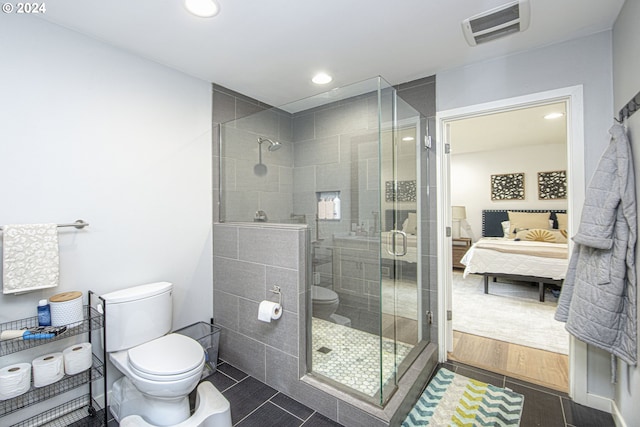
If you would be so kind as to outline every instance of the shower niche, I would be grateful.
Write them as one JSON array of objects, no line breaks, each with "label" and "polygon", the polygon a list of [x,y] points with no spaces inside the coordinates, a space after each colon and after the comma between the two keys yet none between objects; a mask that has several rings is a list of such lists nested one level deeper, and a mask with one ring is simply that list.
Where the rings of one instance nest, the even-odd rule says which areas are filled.
[{"label": "shower niche", "polygon": [[322,192],[316,192],[317,206],[317,212],[316,214],[319,221],[339,221],[341,218],[341,204],[340,191],[324,191]]},{"label": "shower niche", "polygon": [[[399,379],[428,343],[428,327],[418,315],[428,306],[428,284],[422,283],[419,265],[424,255],[415,242],[411,259],[399,250],[403,216],[409,212],[420,219],[420,187],[415,189],[416,198],[410,201],[384,197],[387,182],[415,181],[419,175],[419,142],[425,133],[426,120],[398,96],[394,88],[378,77],[279,107],[266,110],[220,125],[220,222],[253,222],[255,211],[265,211],[270,223],[292,223],[309,229],[305,265],[308,270],[300,287],[302,310],[306,316],[298,353],[304,359],[305,376],[329,385],[369,403],[384,406],[397,389]],[[330,296],[337,308],[331,316],[314,315],[313,308],[321,305],[319,291]],[[417,275],[392,274],[400,264],[412,265]],[[413,242],[420,241],[421,228],[419,219],[412,235]],[[409,133],[413,142],[406,142]],[[396,242],[390,249],[389,241]]]}]

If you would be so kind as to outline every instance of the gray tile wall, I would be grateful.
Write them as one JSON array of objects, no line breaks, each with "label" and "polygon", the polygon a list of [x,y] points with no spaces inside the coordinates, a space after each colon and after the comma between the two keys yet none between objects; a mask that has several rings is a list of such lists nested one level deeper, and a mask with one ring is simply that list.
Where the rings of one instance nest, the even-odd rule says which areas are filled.
[{"label": "gray tile wall", "polygon": [[[213,85],[214,159],[214,186],[215,192],[214,221],[252,221],[257,210],[265,211],[270,221],[285,222],[293,211],[292,191],[293,171],[292,123],[290,114],[217,85]],[[268,143],[262,143],[262,166],[258,166],[260,155],[257,137],[264,137],[279,141],[283,145],[280,149],[272,152],[268,150]],[[220,153],[220,134],[228,141],[233,141],[224,145],[224,153]],[[224,190],[221,196],[219,191],[221,178]],[[219,204],[220,196],[226,203]]]},{"label": "gray tile wall", "polygon": [[[298,366],[300,357],[304,359],[305,339],[305,292],[308,237],[307,226],[266,225],[251,223],[214,223],[214,315],[216,323],[222,327],[220,343],[220,356],[260,380],[265,382],[270,370],[278,370],[278,364],[268,365],[265,360],[270,349],[276,349],[279,357],[290,357]],[[270,291],[275,284],[281,288],[283,309],[282,317],[269,323],[258,321],[258,307],[262,300],[278,301],[278,296]]]},{"label": "gray tile wall", "polygon": [[[422,203],[422,215],[421,219],[422,233],[422,246],[423,250],[422,257],[423,307],[429,307],[433,314],[433,323],[430,328],[423,328],[423,339],[438,344],[437,281],[437,262],[436,239],[437,233],[436,211],[437,207],[436,198],[436,157],[435,142],[430,150],[423,149],[420,161],[421,166],[420,175],[420,183]],[[426,117],[426,132],[435,140],[436,132],[435,123],[436,107],[436,79],[434,75],[395,86],[399,96],[406,102]]]},{"label": "gray tile wall", "polygon": [[[367,143],[375,147],[378,139],[378,125],[376,120],[377,96],[361,96],[325,106],[312,109],[293,115],[293,135],[295,143],[293,196],[295,212],[306,215],[315,240],[330,239],[335,233],[346,233],[350,231],[352,222],[370,224],[374,217],[369,212],[379,210],[377,197],[371,198],[364,197],[367,189],[378,196],[379,187],[373,169],[377,170],[377,150],[362,150]],[[316,192],[340,191],[342,217],[340,221],[315,220],[317,212],[317,203]],[[369,165],[367,160],[376,160]]]},{"label": "gray tile wall", "polygon": [[[379,245],[370,245],[365,242],[364,247],[354,242],[357,247],[348,247],[349,242],[334,238],[335,235],[344,235],[352,230],[352,224],[356,224],[366,231],[375,226],[375,217],[384,223],[384,211],[380,212],[380,174],[380,154],[379,147],[378,94],[374,92],[301,112],[293,115],[294,155],[294,211],[306,215],[316,247],[332,249],[334,255],[333,270],[334,278],[327,283],[340,297],[340,305],[336,313],[350,319],[352,327],[375,334],[380,334]],[[340,221],[310,220],[317,216],[317,199],[314,194],[325,191],[340,191],[342,217]],[[390,120],[392,108],[392,90],[383,90],[381,99],[383,114]],[[399,111],[400,116],[416,113]]]},{"label": "gray tile wall", "polygon": [[[256,378],[327,416],[346,425],[357,427],[388,426],[388,420],[381,419],[364,409],[348,404],[342,399],[301,380],[306,373],[305,355],[306,341],[306,273],[309,242],[309,229],[305,226],[289,226],[230,223],[214,223],[214,314],[216,323],[221,327],[219,356]],[[282,289],[284,311],[281,318],[270,323],[261,322],[257,318],[259,302],[264,299],[275,301],[277,297],[269,291],[275,283]]]},{"label": "gray tile wall", "polygon": [[[305,307],[309,252],[315,234],[306,229],[265,225],[219,223],[219,177],[222,171],[231,184],[238,186],[238,164],[229,164],[220,172],[219,129],[221,123],[269,110],[270,106],[217,85],[213,85],[214,157],[214,275],[214,316],[221,329],[220,356],[259,379],[333,419],[353,426],[388,425],[390,421],[399,419],[400,411],[408,411],[404,396],[419,393],[422,382],[413,380],[413,372],[427,375],[436,360],[436,346],[430,345],[416,365],[401,381],[401,388],[382,412],[345,395],[324,390],[322,384],[310,385],[310,381],[300,381],[306,370],[305,360],[306,336]],[[268,213],[277,211],[272,207],[285,206],[288,212],[302,213],[312,205],[315,219],[315,192],[319,188],[335,191],[335,186],[345,184],[344,191],[350,191],[346,171],[336,163],[336,146],[339,160],[350,160],[351,150],[344,140],[354,135],[367,139],[370,104],[360,101],[342,110],[328,111],[318,115],[323,119],[333,117],[338,122],[315,125],[316,117],[308,115],[289,120],[286,115],[272,111],[246,120],[247,128],[252,133],[265,133],[286,143],[321,138],[334,150],[317,154],[321,162],[313,163],[299,152],[300,161],[309,165],[293,168],[296,153],[289,148],[282,157],[270,157],[269,169],[278,169],[277,185],[278,193],[305,192],[290,207],[272,191],[254,191],[246,182],[239,185],[246,191],[237,191],[231,195],[242,206],[258,200]],[[423,206],[423,247],[430,248],[432,255],[423,254],[423,296],[436,310],[435,227],[435,194],[435,154],[423,152],[421,174]],[[429,132],[435,136],[435,77],[396,86],[400,96],[430,118]],[[257,321],[257,308],[262,299],[275,299],[269,290],[275,282],[283,288],[285,312],[281,319],[269,324]],[[259,183],[262,189],[275,190],[276,176]],[[252,221],[254,208],[243,208],[232,214],[251,214],[245,221]],[[326,233],[343,230],[337,223],[327,227]],[[437,325],[432,325],[431,340],[437,338]],[[350,212],[351,206],[343,201],[343,212]],[[341,113],[351,115],[353,122],[344,119]],[[272,220],[284,214],[271,214]]]}]

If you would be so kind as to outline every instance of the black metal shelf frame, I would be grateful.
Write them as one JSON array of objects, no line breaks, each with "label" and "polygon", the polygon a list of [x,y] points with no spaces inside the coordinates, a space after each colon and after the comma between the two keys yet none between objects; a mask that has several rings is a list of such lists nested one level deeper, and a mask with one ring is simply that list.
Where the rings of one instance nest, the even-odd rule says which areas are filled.
[{"label": "black metal shelf frame", "polygon": [[72,390],[90,382],[104,377],[104,365],[94,353],[93,358],[93,365],[90,369],[74,375],[66,375],[60,380],[47,386],[38,388],[32,385],[29,391],[17,397],[0,402],[0,417],[14,412],[47,400],[65,392]]},{"label": "black metal shelf frame", "polygon": [[[73,326],[68,326],[66,331],[59,335],[49,339],[41,339],[25,340],[18,338],[2,341],[0,341],[0,357],[31,348],[44,345],[70,337],[87,333],[93,330],[102,328],[104,323],[102,315],[94,308],[89,305],[84,306],[85,318],[81,323]],[[0,332],[7,330],[20,330],[38,327],[38,318],[37,316],[9,322],[0,324]]]},{"label": "black metal shelf frame", "polygon": [[[91,427],[106,426],[106,409],[101,409],[97,411],[93,408],[100,407],[90,395],[84,395],[32,417],[10,427],[32,427],[46,425],[49,427],[63,427],[76,426]],[[104,416],[100,416],[102,412],[104,412]]]}]

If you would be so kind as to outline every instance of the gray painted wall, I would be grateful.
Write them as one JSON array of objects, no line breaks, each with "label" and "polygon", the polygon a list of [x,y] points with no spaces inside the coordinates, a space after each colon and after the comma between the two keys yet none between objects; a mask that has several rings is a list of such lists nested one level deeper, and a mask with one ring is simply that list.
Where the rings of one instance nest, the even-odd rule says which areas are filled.
[{"label": "gray painted wall", "polygon": [[[640,0],[626,0],[613,29],[613,68],[614,100],[615,112],[619,111],[630,99],[640,91],[640,55],[638,55],[638,46],[640,42]],[[627,426],[635,425],[640,419],[640,407],[637,403],[640,395],[640,369],[636,367],[628,369],[620,365],[619,371],[619,381],[615,389],[615,402]],[[629,137],[633,146],[640,141],[640,112],[638,112],[626,122]],[[636,166],[636,177],[638,176],[637,167],[640,163],[640,150],[634,149],[634,162]],[[636,198],[640,200],[640,185],[636,184]],[[636,265],[638,265],[638,255],[640,251],[636,250]]]},{"label": "gray painted wall", "polygon": [[[609,142],[608,130],[612,123],[613,112],[612,75],[612,35],[610,30],[579,39],[446,71],[437,74],[438,83],[437,108],[440,111],[576,85],[583,85],[584,94],[585,154],[585,175],[588,181],[594,172],[600,157]],[[604,351],[589,347],[588,354],[588,392],[613,399],[613,388],[610,383],[608,357]]]}]

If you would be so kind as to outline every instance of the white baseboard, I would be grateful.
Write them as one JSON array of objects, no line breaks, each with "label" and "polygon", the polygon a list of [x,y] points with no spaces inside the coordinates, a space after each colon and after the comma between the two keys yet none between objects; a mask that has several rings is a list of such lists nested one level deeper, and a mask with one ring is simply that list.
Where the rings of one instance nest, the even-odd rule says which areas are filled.
[{"label": "white baseboard", "polygon": [[614,402],[612,399],[589,393],[587,393],[587,397],[586,406],[608,413],[612,413],[612,409]]},{"label": "white baseboard", "polygon": [[611,413],[616,427],[627,427],[626,423],[622,417],[622,415],[617,407],[615,401],[612,401],[611,406]]}]

